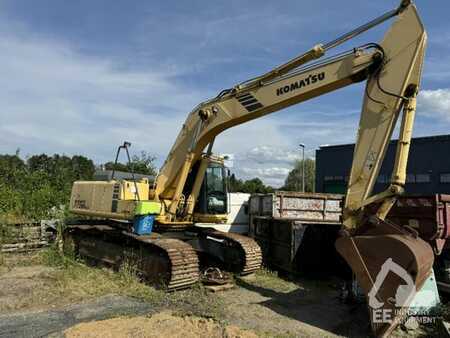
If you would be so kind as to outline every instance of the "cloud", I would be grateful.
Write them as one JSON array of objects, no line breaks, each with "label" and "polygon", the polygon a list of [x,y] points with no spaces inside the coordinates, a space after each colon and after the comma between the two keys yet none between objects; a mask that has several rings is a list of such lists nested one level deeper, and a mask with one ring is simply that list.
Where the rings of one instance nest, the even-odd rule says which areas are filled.
[{"label": "cloud", "polygon": [[261,145],[239,154],[235,158],[235,164],[232,170],[237,173],[238,177],[245,179],[251,179],[257,177],[261,179],[266,184],[276,187],[282,186],[287,176],[294,166],[295,161],[302,158],[300,151],[271,145]]},{"label": "cloud", "polygon": [[422,90],[419,95],[418,103],[419,113],[423,115],[448,122],[450,122],[450,88],[441,88],[443,89],[429,90]]},{"label": "cloud", "polygon": [[[80,35],[71,35],[65,27],[46,20],[48,31],[41,31],[42,25],[30,19],[22,24],[10,20],[15,16],[2,11],[0,23],[0,86],[0,118],[0,153],[13,152],[20,147],[23,154],[48,153],[85,154],[100,163],[112,159],[116,146],[126,140],[132,142],[132,152],[145,150],[157,156],[159,165],[163,162],[189,111],[200,102],[215,95],[219,91],[251,76],[257,75],[320,41],[326,41],[354,25],[342,19],[340,27],[313,27],[314,17],[316,4],[263,4],[255,13],[254,6],[235,1],[231,4],[194,7],[194,13],[181,6],[173,9],[171,4],[160,4],[163,8],[146,4],[150,8],[144,14],[126,26],[122,35],[116,36],[111,27],[116,26],[117,14],[109,16],[111,26],[100,33],[98,21],[90,25],[92,31],[86,30],[86,24],[69,28]],[[363,92],[362,85],[356,100],[357,85],[343,90],[231,129],[218,136],[215,145],[215,153],[235,153],[234,169],[239,176],[246,179],[258,176],[267,184],[279,187],[301,153],[297,143],[306,143],[308,157],[313,157],[315,149],[322,143],[333,144],[354,142]],[[449,122],[449,89],[422,91],[419,103],[419,113]],[[427,124],[417,124],[419,134],[448,130],[448,124],[438,125],[429,119]],[[425,71],[446,81],[442,66],[435,63]],[[292,14],[298,6],[307,10],[301,18]],[[338,15],[348,15],[340,11],[341,4],[331,5]],[[91,13],[92,17],[105,12],[101,6]],[[300,39],[296,32],[306,30],[310,33]],[[96,31],[101,34],[92,39]]]},{"label": "cloud", "polygon": [[262,176],[266,178],[280,178],[284,179],[290,171],[290,169],[288,168],[282,168],[275,167],[271,168],[243,168],[240,170],[252,177],[257,177]]},{"label": "cloud", "polygon": [[286,177],[293,168],[274,167],[258,168],[252,168],[242,167],[239,171],[245,179],[249,179],[257,177],[261,179],[264,183],[275,187],[279,187],[283,185]]},{"label": "cloud", "polygon": [[[23,33],[22,29],[12,31],[2,24],[0,30],[0,46],[4,52],[0,56],[0,84],[3,89],[0,93],[2,123],[0,127],[0,152],[13,152],[19,147],[24,155],[44,152],[49,153],[82,154],[94,159],[97,163],[112,160],[117,146],[126,140],[133,144],[132,151],[145,150],[158,156],[158,165],[163,162],[190,109],[213,93],[198,87],[186,87],[181,84],[177,70],[166,72],[145,69],[138,72],[125,69],[111,59],[87,56],[77,52],[75,47],[65,42]],[[289,168],[276,163],[280,159],[285,165],[296,157],[290,152],[278,150],[290,145],[275,119],[267,117],[229,130],[219,136],[215,147],[217,152],[237,153],[237,164],[244,169],[238,172],[249,179],[259,175],[267,184],[282,184]],[[266,163],[251,163],[259,158]],[[264,146],[270,138],[272,146]]]},{"label": "cloud", "polygon": [[270,163],[274,162],[281,163],[292,164],[296,160],[302,158],[297,150],[297,152],[276,147],[264,145],[261,146],[258,146],[250,150],[247,154],[247,159],[252,160],[256,162],[263,163]]},{"label": "cloud", "polygon": [[140,149],[144,149],[163,158],[174,140],[188,111],[200,101],[202,94],[194,89],[187,91],[178,82],[174,73],[145,70],[137,72],[121,69],[119,65],[105,58],[88,57],[77,52],[75,48],[63,42],[32,35],[26,37],[18,30],[13,32],[1,24],[0,29],[0,47],[3,51],[0,55],[0,87],[1,115],[0,134],[0,152],[11,152],[20,147],[25,154],[40,152],[81,153],[100,161],[111,160],[116,146],[125,140],[129,140]]}]

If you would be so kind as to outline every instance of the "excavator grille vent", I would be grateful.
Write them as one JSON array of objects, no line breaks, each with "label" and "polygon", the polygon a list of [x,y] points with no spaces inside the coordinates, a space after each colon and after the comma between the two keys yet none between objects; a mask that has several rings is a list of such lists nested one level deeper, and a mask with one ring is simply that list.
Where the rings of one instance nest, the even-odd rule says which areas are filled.
[{"label": "excavator grille vent", "polygon": [[263,107],[263,106],[252,94],[248,93],[245,94],[237,97],[236,97],[239,102],[245,107],[247,111],[251,112],[258,109]]}]

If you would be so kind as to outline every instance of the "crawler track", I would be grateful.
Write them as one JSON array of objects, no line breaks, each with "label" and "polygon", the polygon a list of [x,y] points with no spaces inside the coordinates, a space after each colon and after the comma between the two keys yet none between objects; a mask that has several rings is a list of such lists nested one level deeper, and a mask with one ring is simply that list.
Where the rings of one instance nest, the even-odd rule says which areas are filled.
[{"label": "crawler track", "polygon": [[152,284],[163,287],[170,291],[189,287],[199,280],[199,264],[196,252],[189,244],[176,239],[164,238],[157,234],[153,234],[149,236],[137,236],[131,233],[103,224],[89,225],[78,224],[69,226],[65,232],[65,243],[71,243],[74,253],[88,260],[102,263],[117,268],[130,261],[138,274],[142,279]]},{"label": "crawler track", "polygon": [[261,249],[257,243],[251,238],[241,235],[233,233],[227,233],[215,230],[208,230],[207,235],[222,239],[225,241],[227,246],[233,247],[239,247],[243,251],[244,255],[241,259],[242,263],[238,272],[239,274],[243,275],[247,275],[252,273],[260,269],[262,264],[262,254]]},{"label": "crawler track", "polygon": [[199,277],[199,264],[197,255],[194,249],[188,244],[180,240],[168,238],[162,238],[152,239],[151,236],[137,236],[130,233],[124,233],[124,234],[133,238],[137,241],[144,243],[145,249],[149,245],[155,247],[164,252],[170,263],[170,270],[166,286],[168,290],[174,290],[188,287],[198,281]]}]

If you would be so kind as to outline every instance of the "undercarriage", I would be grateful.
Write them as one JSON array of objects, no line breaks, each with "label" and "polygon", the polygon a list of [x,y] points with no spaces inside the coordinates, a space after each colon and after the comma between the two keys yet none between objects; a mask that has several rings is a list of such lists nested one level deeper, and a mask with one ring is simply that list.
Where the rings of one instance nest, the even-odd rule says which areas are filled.
[{"label": "undercarriage", "polygon": [[213,229],[190,227],[182,231],[176,231],[159,233],[155,232],[149,235],[139,236],[134,234],[126,227],[126,223],[110,220],[80,220],[67,225],[64,235],[64,249],[83,259],[89,263],[105,265],[115,269],[128,268],[139,277],[142,281],[169,291],[187,288],[198,282],[202,270],[212,266],[218,266],[228,271],[242,275],[250,274],[261,268],[262,256],[260,248],[254,240],[241,235],[221,232]]}]

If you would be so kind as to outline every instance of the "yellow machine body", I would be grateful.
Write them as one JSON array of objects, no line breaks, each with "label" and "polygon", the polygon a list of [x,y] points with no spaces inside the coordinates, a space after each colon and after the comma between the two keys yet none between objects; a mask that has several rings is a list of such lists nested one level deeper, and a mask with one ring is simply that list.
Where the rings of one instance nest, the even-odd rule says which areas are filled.
[{"label": "yellow machine body", "polygon": [[135,217],[136,208],[139,204],[138,201],[147,201],[149,193],[149,185],[147,181],[136,182],[125,180],[114,180],[110,181],[78,181],[74,182],[71,195],[69,210],[74,213],[83,215],[112,218],[115,219],[131,220]]}]

